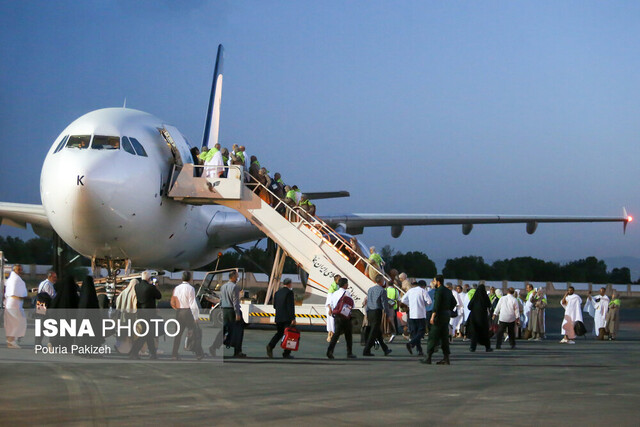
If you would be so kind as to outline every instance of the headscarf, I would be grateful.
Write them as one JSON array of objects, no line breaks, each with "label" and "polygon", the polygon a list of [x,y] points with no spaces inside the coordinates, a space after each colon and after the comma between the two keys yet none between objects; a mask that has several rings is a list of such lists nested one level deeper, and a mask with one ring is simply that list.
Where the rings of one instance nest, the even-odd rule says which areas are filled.
[{"label": "headscarf", "polygon": [[93,277],[87,276],[83,281],[82,287],[81,287],[78,307],[85,309],[98,309],[99,305],[97,296],[94,284]]},{"label": "headscarf", "polygon": [[79,301],[78,292],[78,288],[72,276],[67,276],[62,279],[57,281],[54,287],[56,291],[56,295],[51,304],[51,308],[58,309],[77,309]]},{"label": "headscarf", "polygon": [[504,295],[503,294],[502,290],[498,288],[498,289],[495,290],[495,293],[498,298],[500,298]]},{"label": "headscarf", "polygon": [[492,305],[486,292],[485,284],[480,284],[477,289],[473,297],[468,305],[468,309],[473,311],[476,310],[481,310],[486,309],[491,307]]}]

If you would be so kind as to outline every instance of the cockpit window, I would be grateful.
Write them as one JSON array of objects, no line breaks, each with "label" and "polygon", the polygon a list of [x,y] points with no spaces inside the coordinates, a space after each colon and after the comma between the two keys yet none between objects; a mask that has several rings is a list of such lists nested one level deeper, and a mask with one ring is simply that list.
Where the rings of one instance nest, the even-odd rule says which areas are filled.
[{"label": "cockpit window", "polygon": [[94,135],[93,140],[91,146],[92,149],[118,150],[120,147],[120,138],[116,136],[106,136]]},{"label": "cockpit window", "polygon": [[88,149],[91,138],[91,135],[76,135],[74,136],[70,136],[68,142],[66,146],[68,148],[73,148]]},{"label": "cockpit window", "polygon": [[136,155],[135,151],[129,140],[126,136],[123,136],[122,139],[122,146],[124,150],[125,151],[133,155]]},{"label": "cockpit window", "polygon": [[132,137],[129,138],[137,154],[141,156],[148,157],[146,151],[138,140]]},{"label": "cockpit window", "polygon": [[67,134],[61,141],[56,148],[54,152],[54,154],[58,152],[63,148],[69,137]]}]

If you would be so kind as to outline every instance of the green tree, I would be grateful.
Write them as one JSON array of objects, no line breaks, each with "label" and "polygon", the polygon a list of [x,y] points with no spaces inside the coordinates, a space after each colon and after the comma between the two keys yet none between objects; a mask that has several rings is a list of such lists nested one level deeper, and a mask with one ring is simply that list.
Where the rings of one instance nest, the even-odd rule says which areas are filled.
[{"label": "green tree", "polygon": [[427,255],[422,252],[416,251],[412,251],[403,254],[399,252],[394,254],[391,259],[388,269],[394,268],[401,272],[405,272],[410,277],[424,277],[429,278],[434,277],[437,273],[437,269],[435,264]]},{"label": "green tree", "polygon": [[443,270],[443,275],[448,278],[455,278],[467,280],[477,280],[490,278],[492,273],[491,268],[488,264],[485,263],[483,258],[478,256],[466,256],[464,257],[448,259]]}]

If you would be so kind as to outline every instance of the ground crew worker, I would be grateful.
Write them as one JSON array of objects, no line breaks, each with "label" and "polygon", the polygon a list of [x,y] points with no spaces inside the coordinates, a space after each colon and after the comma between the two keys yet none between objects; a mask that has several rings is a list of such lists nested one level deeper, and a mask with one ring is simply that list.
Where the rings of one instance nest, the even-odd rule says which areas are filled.
[{"label": "ground crew worker", "polygon": [[434,297],[433,312],[429,321],[432,326],[428,338],[427,353],[427,357],[421,360],[421,363],[431,364],[433,354],[438,343],[443,351],[444,358],[436,364],[450,364],[449,355],[450,355],[449,340],[449,324],[451,311],[456,307],[457,303],[451,291],[444,286],[444,279],[443,275],[437,275],[432,282],[436,288]]}]

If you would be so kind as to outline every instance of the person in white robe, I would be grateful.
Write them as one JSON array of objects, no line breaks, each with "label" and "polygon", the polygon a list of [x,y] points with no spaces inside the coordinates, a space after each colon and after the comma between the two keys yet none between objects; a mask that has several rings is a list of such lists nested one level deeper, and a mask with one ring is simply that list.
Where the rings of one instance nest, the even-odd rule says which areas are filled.
[{"label": "person in white robe", "polygon": [[531,329],[529,325],[530,325],[531,312],[533,308],[532,299],[535,294],[535,290],[531,284],[527,284],[525,288],[526,292],[527,292],[523,308],[523,318],[524,316],[522,327],[524,329]]},{"label": "person in white robe", "polygon": [[561,327],[561,332],[564,336],[560,343],[576,344],[575,343],[574,339],[576,335],[574,329],[575,323],[579,321],[583,322],[582,310],[581,309],[582,301],[579,295],[575,294],[575,289],[571,285],[560,303],[565,309],[564,318]]},{"label": "person in white robe", "polygon": [[602,287],[599,291],[599,295],[592,297],[590,291],[584,306],[584,311],[589,313],[589,314],[594,320],[594,324],[593,335],[597,337],[600,335],[600,330],[603,329],[602,339],[604,339],[604,335],[605,323],[610,301],[609,297],[606,294],[606,288]]},{"label": "person in white robe", "polygon": [[21,277],[23,273],[23,269],[21,265],[17,264],[13,266],[11,274],[5,283],[5,303],[4,322],[7,345],[7,348],[16,349],[20,348],[17,342],[17,339],[24,337],[26,332],[27,324],[27,320],[23,308],[23,300],[27,298],[28,294],[25,283]]},{"label": "person in white robe", "polygon": [[205,162],[205,169],[207,178],[219,178],[223,174],[224,170],[224,163],[221,151],[219,149],[210,159]]},{"label": "person in white robe", "polygon": [[451,335],[455,337],[461,337],[461,332],[460,330],[461,326],[465,320],[464,317],[464,296],[462,293],[462,286],[457,285],[455,289],[452,293],[456,301],[456,306],[454,310],[456,311],[458,315],[450,319]]}]

